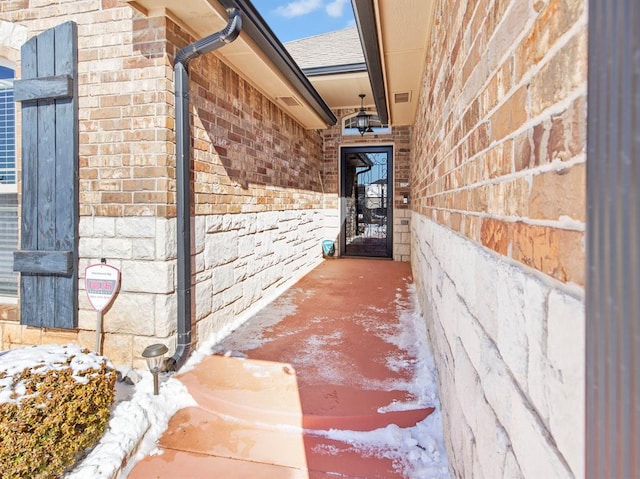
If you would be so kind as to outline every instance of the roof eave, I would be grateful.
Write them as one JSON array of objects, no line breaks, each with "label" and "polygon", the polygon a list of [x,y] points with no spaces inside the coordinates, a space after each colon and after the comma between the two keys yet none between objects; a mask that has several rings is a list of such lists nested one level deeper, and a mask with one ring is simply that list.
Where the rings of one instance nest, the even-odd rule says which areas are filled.
[{"label": "roof eave", "polygon": [[360,36],[364,55],[368,71],[378,116],[383,124],[388,124],[389,120],[389,115],[387,105],[387,99],[381,55],[376,24],[374,4],[373,0],[352,0],[352,4],[356,22]]},{"label": "roof eave", "polygon": [[357,73],[367,71],[366,63],[353,63],[355,64],[350,64],[326,66],[303,68],[302,70],[304,74],[308,77],[329,75],[349,73]]},{"label": "roof eave", "polygon": [[220,4],[226,8],[239,8],[243,14],[243,30],[267,56],[305,100],[321,119],[329,126],[337,124],[337,119],[329,107],[318,93],[264,20],[250,2],[246,0],[219,0]]}]

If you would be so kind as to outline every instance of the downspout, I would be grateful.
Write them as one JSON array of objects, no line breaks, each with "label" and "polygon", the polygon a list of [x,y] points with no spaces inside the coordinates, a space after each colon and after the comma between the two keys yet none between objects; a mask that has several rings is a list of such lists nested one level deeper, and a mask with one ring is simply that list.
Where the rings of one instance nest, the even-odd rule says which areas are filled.
[{"label": "downspout", "polygon": [[177,344],[175,354],[167,360],[167,370],[177,370],[182,366],[190,354],[192,344],[191,323],[191,219],[190,136],[189,78],[188,71],[189,61],[216,50],[232,42],[239,36],[242,26],[241,11],[236,8],[227,8],[228,22],[224,29],[189,45],[178,52],[174,62],[176,126],[176,166],[177,248]]}]

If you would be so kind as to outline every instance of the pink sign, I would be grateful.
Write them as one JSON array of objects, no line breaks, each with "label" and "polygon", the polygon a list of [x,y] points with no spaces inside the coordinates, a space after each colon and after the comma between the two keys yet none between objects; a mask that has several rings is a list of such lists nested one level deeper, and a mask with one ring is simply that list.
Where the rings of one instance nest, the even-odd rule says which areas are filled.
[{"label": "pink sign", "polygon": [[96,311],[101,312],[110,304],[118,290],[120,278],[120,271],[116,268],[112,266],[101,263],[88,266],[85,270],[85,288],[90,304]]}]

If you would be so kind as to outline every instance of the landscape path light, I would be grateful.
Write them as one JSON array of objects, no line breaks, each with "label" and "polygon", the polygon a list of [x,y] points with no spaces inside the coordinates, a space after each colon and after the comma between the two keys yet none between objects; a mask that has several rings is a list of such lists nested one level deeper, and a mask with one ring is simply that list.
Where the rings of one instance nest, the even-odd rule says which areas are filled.
[{"label": "landscape path light", "polygon": [[154,395],[159,395],[159,373],[163,363],[164,356],[168,351],[167,345],[162,344],[153,344],[146,347],[141,356],[146,359],[148,367],[153,376],[154,386]]}]

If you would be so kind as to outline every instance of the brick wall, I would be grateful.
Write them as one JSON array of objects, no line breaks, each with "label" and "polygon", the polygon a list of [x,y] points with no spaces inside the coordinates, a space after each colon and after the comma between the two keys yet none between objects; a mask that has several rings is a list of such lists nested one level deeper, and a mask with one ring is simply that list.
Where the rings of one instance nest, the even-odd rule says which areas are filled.
[{"label": "brick wall", "polygon": [[85,266],[102,258],[122,270],[122,287],[114,304],[104,315],[104,352],[118,364],[129,364],[156,334],[170,340],[171,328],[163,327],[170,320],[158,297],[166,300],[174,293],[173,274],[175,251],[169,254],[155,235],[165,231],[155,221],[175,214],[173,177],[172,73],[167,55],[163,53],[166,34],[163,20],[148,20],[136,14],[130,7],[115,1],[88,0],[49,2],[25,1],[1,2],[0,19],[26,30],[28,38],[66,21],[75,21],[78,25],[79,65],[79,135],[80,151],[79,192],[81,213],[79,247],[80,261],[79,324],[76,330],[65,331],[23,327],[16,321],[4,321],[1,348],[41,343],[74,341],[90,348],[94,347],[96,313],[90,308],[84,292],[82,279]]},{"label": "brick wall", "polygon": [[[394,224],[393,257],[395,261],[410,261],[410,219],[409,204],[403,203],[403,195],[410,195],[410,154],[411,126],[402,126],[392,127],[391,134],[342,135],[342,120],[358,111],[358,109],[345,109],[333,112],[338,119],[337,124],[323,132],[324,148],[324,188],[327,195],[327,206],[339,212],[338,200],[340,185],[340,147],[375,145],[393,145],[394,164],[393,177]],[[334,239],[338,237],[340,230],[339,218],[333,218],[334,229],[326,233]]]},{"label": "brick wall", "polygon": [[[29,37],[69,19],[78,23],[79,43],[80,189],[80,256],[79,329],[72,331],[52,331],[21,327],[15,320],[0,320],[3,333],[0,349],[49,341],[76,341],[93,349],[96,316],[86,300],[82,278],[85,266],[102,258],[122,271],[122,287],[112,306],[104,315],[104,351],[116,364],[144,366],[139,355],[146,345],[160,341],[175,346],[176,300],[175,139],[172,59],[180,48],[195,40],[166,18],[145,18],[127,5],[111,0],[50,2],[22,1],[0,3],[0,19],[27,28]],[[219,332],[319,262],[323,236],[322,139],[319,132],[307,131],[212,53],[190,63],[194,170],[192,179],[195,240],[193,277],[195,304],[192,321],[197,342]]]},{"label": "brick wall", "polygon": [[[319,132],[305,129],[257,90],[248,80],[241,77],[214,55],[207,55],[190,62],[194,140],[193,155],[194,159],[195,257],[195,336],[199,341],[236,326],[252,307],[273,296],[277,290],[314,267],[322,259],[321,242],[323,238],[322,139]],[[192,41],[177,25],[170,25],[170,51],[176,51]]]},{"label": "brick wall", "polygon": [[307,209],[320,207],[322,201],[321,174],[322,166],[322,144],[320,134],[316,131],[305,129],[264,96],[254,87],[213,55],[208,55],[190,63],[190,72],[195,93],[192,103],[195,108],[194,125],[194,170],[195,205],[197,214],[247,213],[291,209]]},{"label": "brick wall", "polygon": [[485,0],[477,2],[461,0],[457,2],[439,1],[420,103],[412,137],[411,179],[413,188],[412,257],[414,276],[436,354],[451,467],[456,477],[582,477],[584,453],[584,329],[586,82],[586,2],[578,0],[510,1]]}]

